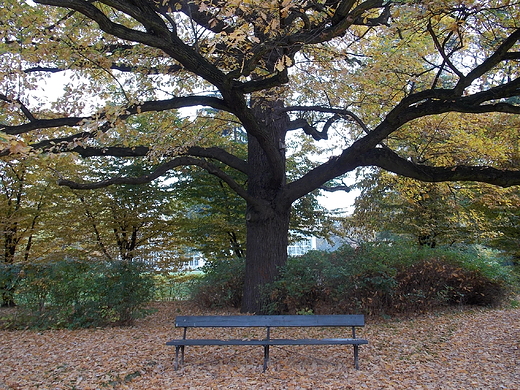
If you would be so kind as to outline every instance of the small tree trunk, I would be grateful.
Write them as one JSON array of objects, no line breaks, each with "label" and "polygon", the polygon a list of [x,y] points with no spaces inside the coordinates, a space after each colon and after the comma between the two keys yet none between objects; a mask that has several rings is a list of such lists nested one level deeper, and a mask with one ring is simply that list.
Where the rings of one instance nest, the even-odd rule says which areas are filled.
[{"label": "small tree trunk", "polygon": [[[6,229],[6,233],[4,233],[4,262],[7,264],[12,266],[15,260],[16,250],[19,240],[16,239],[16,234],[17,230],[16,225],[11,229]],[[16,287],[12,280],[7,280],[4,285],[0,285],[0,290],[2,291],[0,299],[1,307],[12,307],[16,306],[14,298]],[[12,275],[12,272],[9,273]]]},{"label": "small tree trunk", "polygon": [[1,285],[0,288],[4,289],[2,293],[1,298],[1,303],[0,307],[15,307],[16,305],[15,301],[14,300],[15,289],[13,288],[5,288],[5,289]]}]

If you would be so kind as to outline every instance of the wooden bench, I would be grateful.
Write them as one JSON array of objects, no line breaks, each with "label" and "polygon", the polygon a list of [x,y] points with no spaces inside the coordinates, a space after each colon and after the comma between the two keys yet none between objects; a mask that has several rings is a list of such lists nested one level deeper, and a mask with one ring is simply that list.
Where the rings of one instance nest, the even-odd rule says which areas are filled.
[{"label": "wooden bench", "polygon": [[[179,366],[179,352],[181,352],[181,364],[184,364],[184,346],[200,346],[209,345],[218,346],[241,345],[256,345],[264,347],[264,353],[263,372],[267,369],[269,358],[269,346],[298,345],[353,345],[354,351],[354,367],[359,370],[359,345],[368,344],[367,340],[356,337],[356,328],[365,326],[363,315],[256,315],[250,316],[242,315],[234,316],[177,316],[175,322],[175,326],[184,328],[182,339],[175,339],[165,343],[176,347],[174,367],[176,371]],[[242,327],[266,327],[266,335],[264,339],[187,339],[187,329],[196,327],[217,327],[222,328],[231,327],[235,328]],[[271,339],[271,330],[275,327],[351,327],[351,337],[345,338],[315,339],[311,338],[293,339]]]}]

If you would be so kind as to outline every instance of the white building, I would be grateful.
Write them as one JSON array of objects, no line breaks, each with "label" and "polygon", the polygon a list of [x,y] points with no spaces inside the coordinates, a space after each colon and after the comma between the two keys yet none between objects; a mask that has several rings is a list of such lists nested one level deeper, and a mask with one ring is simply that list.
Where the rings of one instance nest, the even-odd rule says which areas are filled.
[{"label": "white building", "polygon": [[317,241],[316,237],[302,237],[302,239],[291,244],[287,248],[287,252],[289,256],[301,256],[305,254],[311,250],[317,250]]}]

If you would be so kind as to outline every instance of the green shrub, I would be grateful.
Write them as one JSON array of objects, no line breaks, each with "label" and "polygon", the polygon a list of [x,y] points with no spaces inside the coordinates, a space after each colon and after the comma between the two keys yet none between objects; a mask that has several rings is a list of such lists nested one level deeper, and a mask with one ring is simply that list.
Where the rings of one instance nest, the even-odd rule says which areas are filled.
[{"label": "green shrub", "polygon": [[192,287],[192,299],[199,305],[212,308],[219,307],[240,307],[242,298],[244,278],[244,259],[240,258],[236,259],[231,259],[212,261],[206,263],[202,268],[203,275],[195,281]]},{"label": "green shrub", "polygon": [[15,291],[20,279],[21,266],[17,264],[8,264],[0,262],[0,306],[15,306],[14,295]]},{"label": "green shrub", "polygon": [[131,325],[135,319],[141,317],[148,312],[144,305],[152,300],[154,296],[154,281],[148,265],[143,262],[135,262],[115,261],[106,264],[106,268],[97,283],[101,285],[99,291],[99,300],[102,309],[103,317],[111,323],[116,323],[122,325]]},{"label": "green shrub", "polygon": [[289,259],[278,280],[266,289],[271,302],[267,310],[272,313],[297,313],[303,310],[324,313],[363,312],[369,314],[380,314],[429,310],[439,306],[456,304],[495,305],[501,302],[509,290],[511,270],[502,265],[503,261],[496,253],[480,248],[417,248],[407,242],[367,243],[357,248],[345,247],[331,253],[314,251],[300,257]]},{"label": "green shrub", "polygon": [[[440,306],[468,304],[477,305],[497,305],[507,295],[511,284],[511,268],[504,266],[505,260],[499,253],[477,247],[445,248],[419,248],[408,242],[383,242],[365,244],[357,248],[345,246],[333,252],[312,251],[303,256],[290,258],[275,282],[263,289],[268,305],[264,311],[272,314],[287,313],[345,313],[362,312],[368,314],[391,314],[432,310]],[[191,297],[199,304],[206,307],[239,307],[243,290],[244,259],[209,262],[203,269],[204,274],[195,282]]]},{"label": "green shrub", "polygon": [[145,304],[153,298],[154,284],[152,275],[147,265],[141,262],[125,262],[121,261],[105,262],[95,262],[72,260],[62,260],[56,262],[29,264],[22,267],[20,273],[20,280],[15,293],[15,300],[18,306],[17,317],[18,327],[49,328],[67,327],[72,328],[103,326],[111,324],[128,325],[135,319],[146,314]]}]

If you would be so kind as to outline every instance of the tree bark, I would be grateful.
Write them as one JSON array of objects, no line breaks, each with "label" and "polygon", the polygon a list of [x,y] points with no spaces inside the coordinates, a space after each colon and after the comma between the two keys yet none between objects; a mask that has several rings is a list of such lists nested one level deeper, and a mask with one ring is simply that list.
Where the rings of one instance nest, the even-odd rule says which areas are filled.
[{"label": "tree bark", "polygon": [[281,171],[275,172],[272,163],[273,159],[268,156],[255,137],[249,135],[248,146],[248,162],[249,166],[248,181],[248,195],[259,201],[254,204],[248,202],[246,217],[247,232],[246,245],[246,260],[244,290],[242,304],[242,312],[261,314],[265,312],[267,300],[262,287],[274,281],[278,275],[281,267],[287,262],[287,249],[291,202],[285,197],[285,137],[289,124],[289,118],[284,114],[275,114],[282,103],[278,101],[260,98],[253,103],[253,111],[259,123],[263,124],[268,139],[276,148],[283,161],[283,166],[278,167]]},{"label": "tree bark", "polygon": [[244,290],[242,301],[242,312],[247,313],[265,314],[269,302],[269,298],[265,293],[264,287],[275,280],[279,274],[280,268],[284,266],[287,260],[288,229],[289,227],[289,211],[281,213],[273,213],[271,217],[259,218],[247,221],[247,251],[245,271]]}]

